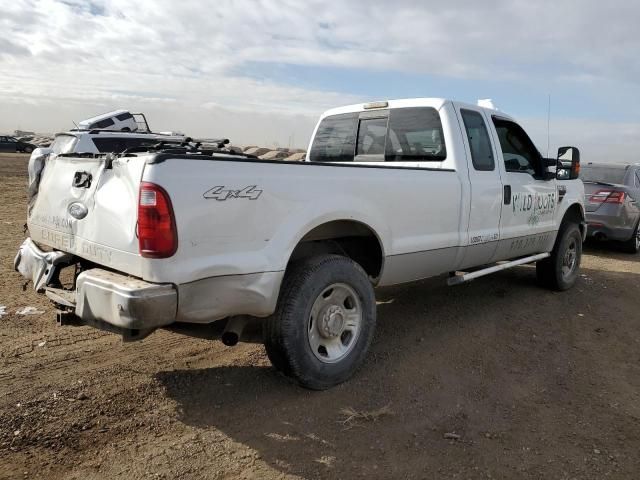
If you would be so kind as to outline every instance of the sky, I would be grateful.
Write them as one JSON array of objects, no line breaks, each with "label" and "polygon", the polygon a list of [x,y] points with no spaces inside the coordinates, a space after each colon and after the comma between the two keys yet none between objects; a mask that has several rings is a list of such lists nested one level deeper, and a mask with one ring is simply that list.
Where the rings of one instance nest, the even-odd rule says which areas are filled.
[{"label": "sky", "polygon": [[274,0],[92,0],[0,0],[0,131],[10,132],[17,128],[51,133],[73,127],[73,122],[119,108],[145,112],[153,130],[180,130],[192,136],[229,137],[234,144],[306,147],[318,117],[325,109],[358,102],[413,97],[444,97],[474,103],[481,98],[492,98],[498,108],[516,117],[544,154],[566,144],[580,147],[584,161],[640,161],[640,29],[640,2],[577,0],[487,0],[483,1],[375,0],[358,1]]}]

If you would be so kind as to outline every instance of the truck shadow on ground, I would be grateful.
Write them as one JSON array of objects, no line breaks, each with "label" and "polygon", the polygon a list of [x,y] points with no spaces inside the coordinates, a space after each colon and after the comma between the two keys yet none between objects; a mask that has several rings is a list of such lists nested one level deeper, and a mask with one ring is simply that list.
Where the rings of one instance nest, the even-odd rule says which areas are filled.
[{"label": "truck shadow on ground", "polygon": [[[247,364],[190,370],[163,371],[155,375],[169,397],[177,403],[179,420],[204,432],[215,429],[258,452],[261,458],[279,471],[308,478],[412,478],[421,476],[461,474],[476,476],[485,471],[499,477],[521,475],[553,477],[564,469],[585,473],[584,452],[593,450],[592,434],[602,443],[621,434],[635,439],[639,431],[618,409],[600,408],[607,401],[595,397],[599,385],[607,385],[607,393],[620,405],[635,401],[610,385],[611,379],[598,372],[593,349],[613,363],[625,361],[639,331],[632,321],[634,300],[640,292],[640,275],[586,270],[571,294],[552,292],[536,287],[534,267],[522,267],[454,288],[447,288],[442,277],[404,286],[379,290],[378,321],[376,336],[366,362],[352,380],[329,391],[313,392],[297,387],[269,367]],[[632,285],[615,297],[617,324],[610,324],[607,301],[590,303],[604,282],[612,289],[631,278]],[[447,440],[445,434],[459,435]],[[630,382],[640,388],[638,379]]]}]

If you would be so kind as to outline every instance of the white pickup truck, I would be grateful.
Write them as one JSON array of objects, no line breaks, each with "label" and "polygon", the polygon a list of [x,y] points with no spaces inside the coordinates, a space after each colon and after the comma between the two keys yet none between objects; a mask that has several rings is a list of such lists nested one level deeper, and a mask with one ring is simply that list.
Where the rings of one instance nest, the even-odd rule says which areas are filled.
[{"label": "white pickup truck", "polygon": [[[322,390],[347,379],[362,361],[372,338],[376,321],[375,287],[407,282],[448,273],[451,285],[513,266],[536,262],[537,278],[545,286],[562,291],[572,286],[578,276],[585,225],[578,150],[570,146],[559,149],[560,162],[543,158],[523,129],[511,118],[498,110],[441,99],[410,99],[361,104],[330,110],[321,116],[310,145],[308,162],[270,161],[184,147],[118,155],[52,155],[45,163],[28,220],[30,236],[20,248],[14,265],[41,292],[45,292],[64,314],[88,324],[121,332],[126,340],[139,340],[158,328],[184,323],[206,324],[225,319],[226,344],[236,343],[248,319],[263,317],[265,349],[274,366],[307,387]],[[61,281],[60,271],[71,272],[69,281]]]}]

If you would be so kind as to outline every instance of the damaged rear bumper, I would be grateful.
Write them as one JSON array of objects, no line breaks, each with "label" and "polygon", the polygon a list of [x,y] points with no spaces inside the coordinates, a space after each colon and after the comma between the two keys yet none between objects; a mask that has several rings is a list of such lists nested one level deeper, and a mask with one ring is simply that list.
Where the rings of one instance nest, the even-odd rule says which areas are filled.
[{"label": "damaged rear bumper", "polygon": [[81,273],[78,277],[76,283],[76,300],[75,311],[76,315],[87,322],[102,321],[123,329],[136,330],[153,329],[171,324],[176,320],[177,300],[177,292],[172,284],[154,284],[139,279],[118,274],[101,269],[92,269]]},{"label": "damaged rear bumper", "polygon": [[76,280],[75,291],[65,291],[48,285],[60,264],[69,264],[74,257],[62,252],[44,252],[28,238],[21,246],[14,262],[15,268],[26,278],[33,281],[36,291],[45,292],[49,298],[69,312],[73,312],[81,321],[97,327],[119,332],[130,338],[145,336],[157,328],[171,324],[176,320],[178,297],[175,286],[171,284],[157,284],[98,268],[87,270],[79,274]]},{"label": "damaged rear bumper", "polygon": [[42,292],[55,276],[57,267],[62,264],[69,264],[73,257],[71,254],[58,251],[46,252],[40,250],[30,238],[27,238],[20,247],[14,261],[14,268],[24,277],[28,280],[32,281],[34,288],[37,292]]}]

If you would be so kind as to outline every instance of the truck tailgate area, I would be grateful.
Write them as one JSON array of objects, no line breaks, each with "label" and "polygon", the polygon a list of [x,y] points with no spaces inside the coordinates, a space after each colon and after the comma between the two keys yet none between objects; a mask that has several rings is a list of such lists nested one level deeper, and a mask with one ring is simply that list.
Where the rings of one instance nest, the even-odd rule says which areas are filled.
[{"label": "truck tailgate area", "polygon": [[77,157],[54,156],[47,159],[41,178],[37,195],[28,219],[28,226],[33,240],[37,243],[70,253],[99,264],[139,277],[141,269],[136,232],[138,190],[145,159],[138,157],[121,157],[113,160],[102,157],[87,156]]}]

